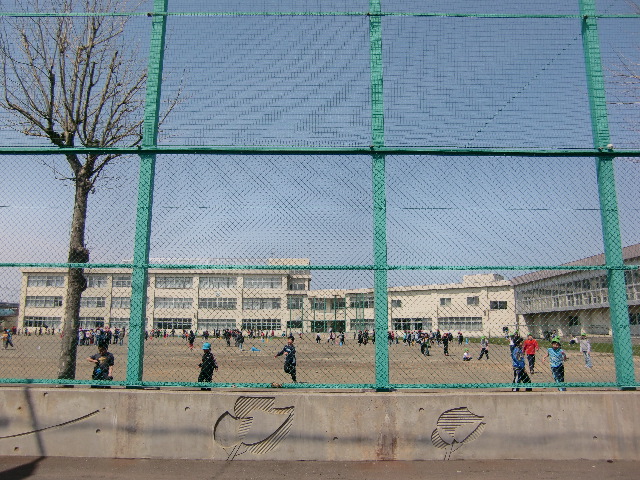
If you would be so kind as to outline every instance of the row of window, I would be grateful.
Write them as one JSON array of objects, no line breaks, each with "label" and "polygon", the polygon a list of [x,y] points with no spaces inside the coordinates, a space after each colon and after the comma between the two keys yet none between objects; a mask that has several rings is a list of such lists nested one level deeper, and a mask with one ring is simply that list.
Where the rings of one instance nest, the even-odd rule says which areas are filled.
[{"label": "row of window", "polygon": [[[281,298],[246,298],[242,300],[243,310],[281,309]],[[201,298],[198,302],[199,308],[212,309],[233,310],[237,308],[237,298],[213,297],[215,298]],[[193,299],[189,297],[185,298],[167,297],[156,297],[154,304],[157,309],[167,308],[180,309],[192,309]],[[26,307],[62,307],[62,296],[26,296]],[[329,299],[331,310],[344,309],[346,305],[345,299],[311,298],[311,310],[325,310]],[[106,306],[106,297],[81,297],[81,307],[88,308],[101,308]],[[130,308],[130,297],[112,297],[111,308]],[[287,309],[294,310],[303,308],[304,297],[288,297]],[[351,303],[352,308],[372,308],[373,299],[369,307],[369,300],[360,300]],[[507,301],[490,301],[491,310],[502,309],[507,309]],[[441,305],[451,305],[451,298],[441,298]],[[392,307],[401,307],[401,300],[392,300]],[[479,297],[468,297],[468,300]]]},{"label": "row of window", "polygon": [[[243,309],[248,310],[277,309],[281,309],[281,303],[279,298],[247,298],[243,300]],[[233,310],[237,308],[237,298],[203,298],[199,300],[199,308],[208,309],[212,309]],[[193,298],[156,297],[154,302],[155,308],[160,309],[164,308],[183,309],[188,309],[192,308]],[[26,307],[62,307],[62,296],[26,296]],[[84,308],[102,308],[106,306],[106,297],[81,297],[80,306]],[[130,297],[112,297],[111,308],[116,309],[129,309],[131,301]]]},{"label": "row of window", "polygon": [[482,331],[482,317],[438,317],[438,328],[442,330],[453,331]]},{"label": "row of window", "polygon": [[[243,284],[245,288],[278,289],[282,287],[282,276],[255,275],[255,276],[243,276]],[[193,277],[156,275],[155,280],[155,288],[172,289],[187,289],[193,286]],[[199,289],[215,289],[236,287],[238,277],[230,276],[200,276],[199,281]],[[27,287],[64,287],[64,276],[52,274],[27,275]],[[87,280],[87,288],[103,288],[108,286],[108,275],[89,274],[85,276]],[[113,275],[113,287],[131,287],[131,275]],[[288,290],[306,290],[306,281],[293,279],[288,285]]]},{"label": "row of window", "polygon": [[[282,321],[278,319],[242,319],[241,326],[243,330],[272,330],[277,331],[281,330]],[[190,330],[192,327],[192,322],[190,318],[159,318],[154,321],[154,328],[165,330]],[[225,319],[227,320],[204,320],[198,321],[198,330],[234,329],[237,328],[234,320]]]},{"label": "row of window", "polygon": [[[64,275],[46,274],[36,274],[27,276],[27,287],[64,287]],[[107,275],[86,275],[87,285],[88,288],[102,288],[107,286]],[[131,275],[116,276],[116,274],[113,278],[113,287],[131,287]]]},{"label": "row of window", "polygon": [[399,330],[403,331],[410,330],[432,330],[432,318],[393,318],[393,322],[392,327],[395,330]]},{"label": "row of window", "polygon": [[[507,301],[489,301],[489,308],[492,310],[502,310],[507,309]],[[470,296],[466,298],[466,304],[469,306],[480,306],[479,296]],[[452,306],[452,298],[448,297],[440,297],[440,306]]]},{"label": "row of window", "polygon": [[[560,308],[587,305],[602,305],[608,303],[607,275],[600,275],[590,278],[567,282],[550,284],[524,290],[517,290],[518,304],[525,312],[534,309],[543,310],[553,308]],[[627,288],[627,294],[628,300],[635,300],[640,282],[640,271],[625,271],[624,275]]]},{"label": "row of window", "polygon": [[[603,289],[599,290],[582,293],[563,295],[559,296],[536,298],[528,297],[519,302],[520,310],[525,312],[533,308],[542,311],[554,308],[559,308],[572,307],[586,305],[603,305],[608,303],[608,289]],[[629,292],[626,293],[629,300],[633,299]]]},{"label": "row of window", "polygon": [[48,308],[55,307],[62,307],[62,296],[27,296],[25,304],[28,307],[44,307]]}]

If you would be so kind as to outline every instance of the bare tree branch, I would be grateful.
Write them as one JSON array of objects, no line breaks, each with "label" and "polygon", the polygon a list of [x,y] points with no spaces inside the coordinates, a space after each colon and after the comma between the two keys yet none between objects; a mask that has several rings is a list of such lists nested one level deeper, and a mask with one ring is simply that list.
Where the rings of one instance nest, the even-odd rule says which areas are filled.
[{"label": "bare tree branch", "polygon": [[[134,146],[141,142],[147,72],[127,30],[129,17],[108,15],[116,10],[124,11],[139,0],[47,0],[15,0],[24,12],[45,12],[68,13],[82,11],[107,15],[18,17],[4,18],[0,28],[0,87],[3,91],[0,101],[0,107],[14,115],[9,126],[29,136],[44,138],[58,147],[84,146],[91,147]],[[66,153],[65,158],[72,175],[64,176],[53,166],[55,177],[74,182],[75,192],[68,255],[69,263],[84,263],[89,261],[89,251],[84,244],[88,196],[111,162],[121,155],[89,153],[85,155]],[[68,272],[68,285],[64,304],[63,337],[58,376],[62,378],[74,378],[80,298],[86,286],[82,269],[70,268]],[[172,110],[177,101],[170,104]]]}]

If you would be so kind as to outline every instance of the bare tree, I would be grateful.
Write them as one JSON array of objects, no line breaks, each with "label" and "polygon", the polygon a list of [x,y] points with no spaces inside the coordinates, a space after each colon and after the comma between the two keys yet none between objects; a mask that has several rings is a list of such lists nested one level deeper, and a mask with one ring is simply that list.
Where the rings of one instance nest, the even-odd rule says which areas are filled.
[{"label": "bare tree", "polygon": [[[114,0],[15,0],[16,5],[24,12],[51,12],[59,15],[29,16],[3,19],[5,25],[0,34],[0,58],[3,62],[0,86],[3,90],[0,105],[13,114],[12,127],[27,136],[43,138],[59,147],[94,147],[135,146],[141,142],[146,80],[146,62],[137,57],[132,35],[126,29],[130,16],[112,14],[132,7],[131,2]],[[89,251],[85,244],[88,197],[105,169],[118,155],[99,153],[64,153],[71,173],[66,179],[74,183],[75,193],[68,254],[68,263],[85,263],[89,261]],[[64,310],[62,347],[59,360],[58,379],[75,379],[80,303],[81,296],[86,287],[86,279],[82,268],[69,268]]]}]

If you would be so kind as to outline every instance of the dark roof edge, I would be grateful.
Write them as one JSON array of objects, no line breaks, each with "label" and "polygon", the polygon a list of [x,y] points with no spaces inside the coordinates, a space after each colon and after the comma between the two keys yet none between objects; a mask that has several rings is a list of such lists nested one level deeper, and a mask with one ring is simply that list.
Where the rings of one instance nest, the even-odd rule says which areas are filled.
[{"label": "dark roof edge", "polygon": [[[550,278],[557,277],[570,274],[573,271],[561,270],[540,270],[512,278],[511,281],[514,286]],[[592,266],[603,265],[605,262],[605,257],[603,253],[578,260],[563,264],[560,266]],[[625,261],[640,257],[640,244],[635,244],[623,248],[623,260]]]}]

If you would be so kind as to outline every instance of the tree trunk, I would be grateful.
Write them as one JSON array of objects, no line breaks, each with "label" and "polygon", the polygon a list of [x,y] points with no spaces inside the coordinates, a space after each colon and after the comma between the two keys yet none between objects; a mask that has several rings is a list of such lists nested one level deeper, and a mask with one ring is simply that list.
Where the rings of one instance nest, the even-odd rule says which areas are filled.
[{"label": "tree trunk", "polygon": [[[66,296],[65,298],[61,350],[59,360],[58,379],[75,379],[77,354],[80,302],[82,294],[87,285],[82,268],[68,268]],[[89,261],[89,252],[85,247],[85,235],[88,195],[92,187],[90,180],[83,169],[77,173],[75,181],[75,198],[69,245],[68,263],[85,263]]]}]

